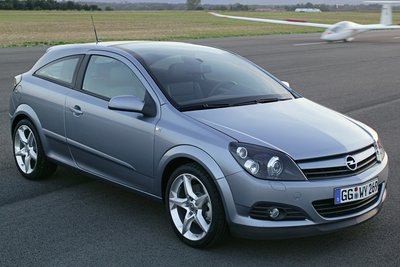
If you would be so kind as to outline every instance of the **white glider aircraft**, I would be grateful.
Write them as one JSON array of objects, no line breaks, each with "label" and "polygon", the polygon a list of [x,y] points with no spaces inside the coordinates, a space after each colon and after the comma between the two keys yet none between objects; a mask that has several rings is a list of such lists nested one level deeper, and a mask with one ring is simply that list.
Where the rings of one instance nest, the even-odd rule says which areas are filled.
[{"label": "white glider aircraft", "polygon": [[400,29],[400,26],[392,25],[392,4],[400,4],[400,1],[364,1],[368,3],[382,4],[381,16],[379,24],[371,24],[363,25],[348,21],[342,21],[335,24],[327,24],[313,23],[297,21],[290,21],[267,19],[244,17],[224,15],[211,12],[209,13],[215,16],[219,17],[249,21],[270,23],[291,25],[304,26],[323,28],[327,29],[322,33],[320,38],[325,41],[352,41],[355,35],[368,31],[373,30],[379,30]]}]

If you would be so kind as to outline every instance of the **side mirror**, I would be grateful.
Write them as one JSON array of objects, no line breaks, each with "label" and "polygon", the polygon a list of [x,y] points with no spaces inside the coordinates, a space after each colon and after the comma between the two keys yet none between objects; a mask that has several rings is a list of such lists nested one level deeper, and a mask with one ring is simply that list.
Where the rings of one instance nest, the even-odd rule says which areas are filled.
[{"label": "side mirror", "polygon": [[144,103],[137,98],[138,97],[125,95],[126,96],[118,96],[113,98],[109,101],[108,108],[114,110],[126,111],[131,112],[136,112],[143,113]]},{"label": "side mirror", "polygon": [[284,85],[290,88],[290,83],[286,81],[281,81]]}]

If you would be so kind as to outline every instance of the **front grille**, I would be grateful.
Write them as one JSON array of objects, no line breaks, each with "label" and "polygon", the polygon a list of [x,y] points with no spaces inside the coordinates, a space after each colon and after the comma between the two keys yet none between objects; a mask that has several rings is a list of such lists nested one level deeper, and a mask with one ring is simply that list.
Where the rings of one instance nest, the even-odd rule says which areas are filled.
[{"label": "front grille", "polygon": [[282,204],[277,204],[265,202],[259,202],[255,204],[251,207],[250,213],[250,217],[255,219],[264,220],[272,220],[269,216],[269,209],[273,207],[279,208],[281,212],[281,216],[279,220],[284,221],[304,220],[307,218],[305,214],[306,213],[296,207],[288,206],[289,205],[282,206]]},{"label": "front grille", "polygon": [[382,187],[381,183],[378,188],[378,193],[368,198],[357,201],[336,205],[333,198],[329,199],[314,201],[312,204],[315,209],[322,217],[329,218],[345,216],[360,212],[374,205],[378,200],[381,193]]},{"label": "front grille", "polygon": [[[347,176],[354,175],[361,173],[368,169],[377,163],[376,152],[374,147],[375,146],[371,145],[364,148],[349,153],[343,154],[322,158],[302,160],[297,161],[298,164],[306,177],[310,180],[325,179],[343,177]],[[357,168],[354,170],[350,170],[346,165],[346,157],[350,155],[357,159]]]}]

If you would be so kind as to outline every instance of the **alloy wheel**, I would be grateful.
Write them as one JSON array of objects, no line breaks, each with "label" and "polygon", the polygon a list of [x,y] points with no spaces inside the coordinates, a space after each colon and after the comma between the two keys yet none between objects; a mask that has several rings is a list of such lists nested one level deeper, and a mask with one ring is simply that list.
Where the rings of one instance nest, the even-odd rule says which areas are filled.
[{"label": "alloy wheel", "polygon": [[212,208],[210,196],[206,188],[200,180],[200,179],[191,174],[185,173],[178,176],[173,182],[170,188],[169,195],[169,208],[172,220],[175,226],[182,236],[192,241],[197,241],[206,236],[210,229],[212,218]]},{"label": "alloy wheel", "polygon": [[37,164],[38,150],[37,143],[33,132],[31,128],[26,125],[21,125],[17,130],[14,139],[14,153],[17,164],[21,171],[26,174],[31,174],[35,169]]}]

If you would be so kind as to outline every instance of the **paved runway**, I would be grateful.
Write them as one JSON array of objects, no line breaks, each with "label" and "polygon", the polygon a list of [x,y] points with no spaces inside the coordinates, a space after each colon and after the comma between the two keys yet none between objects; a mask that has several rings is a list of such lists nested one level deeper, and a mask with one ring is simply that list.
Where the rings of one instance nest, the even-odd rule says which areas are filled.
[{"label": "paved runway", "polygon": [[224,245],[208,250],[195,250],[184,245],[175,236],[167,221],[162,205],[135,194],[83,176],[60,167],[52,179],[39,182],[26,181],[18,173],[12,158],[8,113],[8,98],[11,91],[12,77],[29,69],[45,51],[44,47],[0,49],[0,266],[27,265],[67,266],[84,265],[108,266],[113,265],[136,266],[158,265],[179,266],[338,266],[400,266],[400,113],[400,32],[386,32],[366,33],[350,43],[321,43],[316,34],[263,36],[259,37],[214,39],[188,41],[223,48],[236,52],[262,66],[281,79],[290,82],[293,88],[308,98],[364,122],[377,130],[390,157],[390,179],[388,187],[389,196],[382,212],[375,218],[359,226],[329,235],[291,240],[269,241],[257,241],[229,238]]}]

